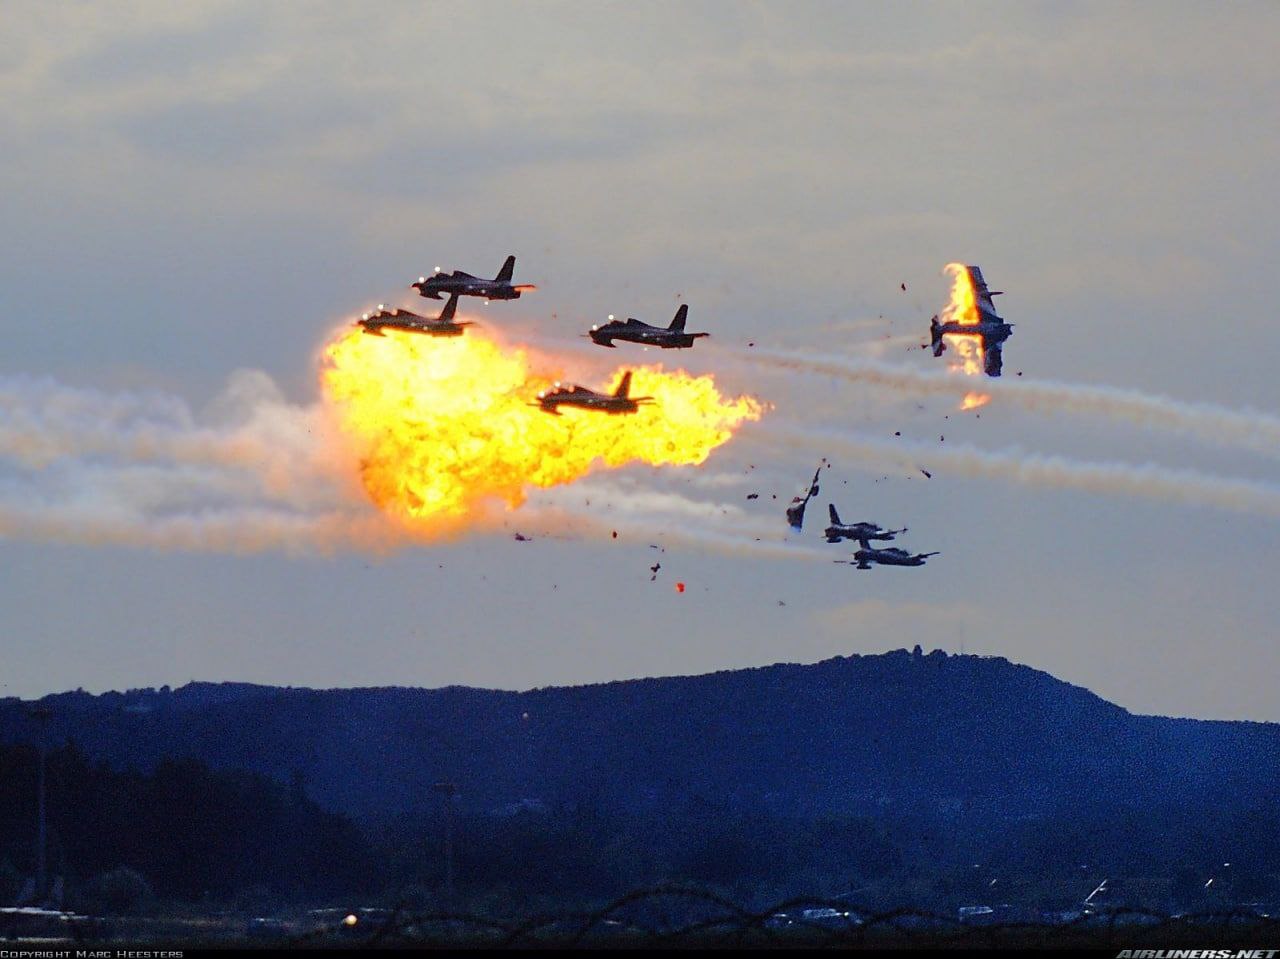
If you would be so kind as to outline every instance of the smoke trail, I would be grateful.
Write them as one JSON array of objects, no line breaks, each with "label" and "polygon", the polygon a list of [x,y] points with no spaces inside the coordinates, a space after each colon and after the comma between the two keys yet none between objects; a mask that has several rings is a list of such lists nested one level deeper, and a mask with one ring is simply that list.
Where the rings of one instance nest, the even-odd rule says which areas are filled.
[{"label": "smoke trail", "polygon": [[[227,552],[279,549],[298,554],[350,548],[378,553],[443,537],[438,523],[424,531],[384,516],[370,504],[359,482],[359,466],[322,404],[290,404],[266,373],[242,370],[232,374],[224,391],[200,414],[179,397],[157,392],[112,392],[70,387],[47,378],[0,377],[0,537],[62,543]],[[771,543],[780,526],[746,516],[739,507],[662,491],[662,478],[618,475],[610,482],[585,482],[547,498],[544,507],[512,511],[496,501],[481,503],[468,519],[443,532],[446,539],[501,531],[515,524],[527,530],[545,527],[549,534],[608,540],[615,528],[628,536],[726,554],[797,555],[785,542]],[[695,473],[682,478],[696,486],[724,487],[736,478]],[[595,506],[560,505],[580,502],[583,496]]]},{"label": "smoke trail", "polygon": [[1280,487],[1265,483],[1214,476],[1187,470],[1170,469],[1152,464],[1136,465],[1112,462],[1084,462],[1051,455],[1025,454],[1018,450],[986,451],[967,445],[952,446],[945,450],[910,442],[889,443],[875,439],[821,432],[774,434],[780,442],[790,446],[840,453],[851,458],[853,466],[896,466],[914,470],[922,466],[949,470],[964,476],[1002,479],[1026,485],[1082,490],[1099,493],[1125,495],[1280,518]]},{"label": "smoke trail", "polygon": [[[726,556],[753,556],[811,561],[830,560],[829,554],[788,541],[783,513],[779,507],[773,519],[749,515],[735,504],[695,499],[674,492],[655,490],[628,482],[625,476],[583,481],[573,489],[574,505],[559,505],[559,501],[570,495],[566,489],[536,493],[520,514],[520,523],[538,522],[553,535],[567,533],[586,539],[610,539],[615,531],[625,540],[651,541],[666,546],[682,546]],[[576,498],[584,496],[591,501],[591,506],[577,505]]]},{"label": "smoke trail", "polygon": [[1210,404],[1189,403],[1131,390],[1050,382],[1018,381],[984,378],[975,387],[975,380],[937,371],[919,371],[906,367],[855,359],[836,359],[803,354],[765,353],[744,356],[750,361],[784,369],[828,375],[919,396],[939,394],[961,396],[977,388],[1029,411],[1041,413],[1087,413],[1122,419],[1147,427],[1162,429],[1207,442],[1244,449],[1273,456],[1280,456],[1280,417],[1254,410],[1234,410]]},{"label": "smoke trail", "polygon": [[46,378],[0,377],[0,536],[50,542],[232,552],[280,549],[295,552],[325,552],[352,545],[371,550],[385,550],[396,540],[395,530],[365,502],[354,481],[355,466],[335,440],[321,407],[289,404],[269,377],[257,371],[238,371],[205,413],[198,417],[181,398],[159,393],[116,393],[68,387]]}]

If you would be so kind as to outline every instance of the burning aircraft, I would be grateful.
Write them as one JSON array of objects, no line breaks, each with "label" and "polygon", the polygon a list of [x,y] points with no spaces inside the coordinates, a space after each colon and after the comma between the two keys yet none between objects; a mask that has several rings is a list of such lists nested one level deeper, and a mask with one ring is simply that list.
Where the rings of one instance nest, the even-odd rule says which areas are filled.
[{"label": "burning aircraft", "polygon": [[557,382],[552,389],[538,394],[536,405],[546,412],[559,416],[559,406],[568,406],[604,412],[610,414],[632,414],[638,412],[640,404],[653,403],[653,397],[629,397],[632,372],[627,370],[613,394],[600,393],[578,385],[562,386]]},{"label": "burning aircraft", "polygon": [[[996,313],[992,299],[1002,291],[990,291],[978,266],[953,263],[945,268],[954,275],[951,300],[939,318],[936,314],[931,320],[929,333],[934,357],[941,356],[949,345],[961,360],[957,367],[970,376],[981,371],[992,377],[1000,376],[1002,369],[1002,347],[1012,332],[1012,326]],[[982,403],[966,402],[965,409]]]}]

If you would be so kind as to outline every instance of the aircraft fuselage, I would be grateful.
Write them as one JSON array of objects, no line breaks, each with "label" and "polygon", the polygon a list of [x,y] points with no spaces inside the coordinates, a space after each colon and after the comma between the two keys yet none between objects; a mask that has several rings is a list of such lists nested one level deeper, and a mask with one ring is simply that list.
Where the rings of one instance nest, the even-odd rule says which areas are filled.
[{"label": "aircraft fuselage", "polygon": [[615,415],[636,413],[640,406],[636,399],[617,397],[608,395],[567,392],[569,393],[551,393],[538,398],[538,405],[543,411],[559,416],[559,407],[567,406],[602,412]]},{"label": "aircraft fuselage", "polygon": [[938,553],[909,554],[904,550],[894,548],[885,550],[864,548],[859,550],[853,555],[854,564],[860,569],[869,569],[871,564],[882,565],[907,566],[924,566],[927,558]]},{"label": "aircraft fuselage", "polygon": [[665,349],[678,349],[691,348],[697,338],[707,336],[707,333],[685,333],[645,325],[628,328],[627,324],[610,323],[590,331],[588,335],[598,345],[613,348],[615,339]]},{"label": "aircraft fuselage", "polygon": [[463,279],[438,274],[423,281],[412,284],[411,288],[417,290],[422,297],[440,300],[444,294],[481,297],[491,300],[513,300],[521,297],[522,291],[511,284],[475,278]]},{"label": "aircraft fuselage", "polygon": [[451,323],[433,324],[416,324],[409,322],[400,323],[383,321],[367,320],[362,320],[358,323],[368,335],[385,336],[384,331],[388,329],[404,332],[437,336],[458,336],[463,334],[465,326]]},{"label": "aircraft fuselage", "polygon": [[984,321],[974,324],[964,324],[952,321],[945,323],[938,324],[938,334],[943,335],[972,335],[981,336],[988,341],[1001,342],[1008,339],[1012,332],[1012,325],[1004,322],[995,323]]},{"label": "aircraft fuselage", "polygon": [[906,530],[886,530],[873,523],[854,523],[829,526],[824,532],[827,542],[832,543],[837,543],[844,539],[853,540],[863,540],[890,541],[894,539],[897,534]]}]

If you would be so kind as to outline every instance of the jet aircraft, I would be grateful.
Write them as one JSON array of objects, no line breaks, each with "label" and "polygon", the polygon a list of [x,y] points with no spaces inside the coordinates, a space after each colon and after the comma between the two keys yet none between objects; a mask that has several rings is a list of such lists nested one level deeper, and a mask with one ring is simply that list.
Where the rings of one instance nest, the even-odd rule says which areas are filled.
[{"label": "jet aircraft", "polygon": [[612,414],[632,414],[638,412],[639,405],[653,402],[652,397],[631,397],[629,393],[632,371],[626,371],[613,395],[600,393],[578,385],[564,387],[557,383],[554,389],[539,394],[535,406],[550,414],[559,415],[559,406],[570,406]]},{"label": "jet aircraft", "polygon": [[838,543],[844,539],[891,541],[897,534],[906,532],[907,528],[886,530],[877,524],[868,522],[842,523],[834,504],[829,504],[829,512],[831,524],[824,532],[827,543]]},{"label": "jet aircraft", "polygon": [[508,256],[496,277],[492,280],[473,276],[458,269],[449,274],[438,270],[430,276],[420,276],[418,281],[410,286],[426,298],[441,299],[443,294],[454,294],[483,297],[488,300],[517,300],[524,291],[536,289],[532,284],[513,285],[511,281],[514,269],[515,256]]},{"label": "jet aircraft", "polygon": [[954,321],[941,323],[936,315],[931,319],[930,328],[931,345],[934,357],[940,356],[946,348],[945,335],[959,335],[980,337],[984,356],[984,368],[987,376],[996,377],[1001,376],[1002,364],[1002,346],[1012,333],[1012,324],[1007,323],[996,312],[991,297],[1001,295],[1001,291],[990,291],[978,266],[970,265],[964,267],[973,286],[979,320],[974,324],[965,324]]},{"label": "jet aircraft", "polygon": [[688,310],[688,304],[681,304],[668,328],[654,326],[632,318],[622,321],[616,320],[611,316],[608,323],[593,326],[587,335],[598,345],[614,348],[614,339],[655,346],[664,349],[679,349],[692,347],[695,339],[710,335],[706,333],[685,333],[685,326]]},{"label": "jet aircraft", "polygon": [[936,552],[913,554],[899,548],[872,548],[866,538],[859,539],[860,549],[855,552],[852,560],[838,560],[834,562],[850,564],[861,570],[870,569],[872,564],[881,565],[910,566],[924,566],[927,558],[940,554]]},{"label": "jet aircraft", "polygon": [[473,325],[468,321],[455,321],[454,317],[459,294],[453,293],[439,316],[434,318],[421,316],[408,310],[398,308],[387,310],[384,304],[380,304],[377,313],[367,313],[357,322],[367,334],[383,336],[386,329],[437,336],[457,336],[463,333],[466,326]]}]

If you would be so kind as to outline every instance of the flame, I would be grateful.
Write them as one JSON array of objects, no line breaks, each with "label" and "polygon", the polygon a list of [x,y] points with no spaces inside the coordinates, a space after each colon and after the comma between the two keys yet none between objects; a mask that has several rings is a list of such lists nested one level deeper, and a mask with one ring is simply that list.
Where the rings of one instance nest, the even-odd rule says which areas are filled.
[{"label": "flame", "polygon": [[[980,321],[975,290],[965,265],[960,263],[948,263],[943,270],[954,277],[949,303],[940,311],[939,318],[942,323],[955,322],[962,325],[977,325]],[[961,371],[967,376],[982,375],[985,369],[982,341],[980,336],[963,334],[944,334],[943,339],[956,359],[949,364],[950,370]],[[960,409],[965,410],[977,408],[987,404],[991,397],[987,394],[972,391],[964,397]]]},{"label": "flame", "polygon": [[[539,392],[549,389],[560,374],[536,367],[525,349],[506,346],[472,327],[464,336],[445,339],[389,331],[384,338],[369,337],[357,328],[341,332],[324,348],[321,375],[323,395],[360,459],[363,488],[380,509],[423,533],[444,532],[480,516],[495,499],[518,508],[530,487],[550,487],[570,483],[586,475],[598,462],[611,469],[630,463],[657,465],[698,465],[729,438],[743,421],[760,419],[765,406],[751,397],[724,398],[711,377],[653,367],[633,367],[631,395],[654,398],[632,415],[614,415],[564,408],[561,416],[552,416],[533,405]],[[624,371],[619,369],[601,391],[615,389]]]}]

